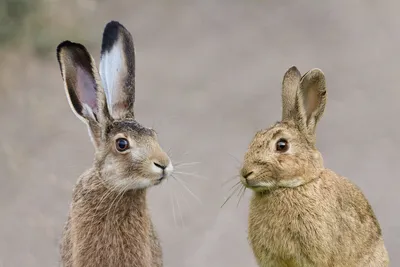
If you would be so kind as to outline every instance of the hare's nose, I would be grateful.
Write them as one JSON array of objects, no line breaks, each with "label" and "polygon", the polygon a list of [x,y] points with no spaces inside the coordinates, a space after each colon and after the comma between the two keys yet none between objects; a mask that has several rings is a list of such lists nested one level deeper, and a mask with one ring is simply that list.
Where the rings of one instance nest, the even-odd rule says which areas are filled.
[{"label": "hare's nose", "polygon": [[154,165],[159,168],[163,170],[164,170],[168,167],[164,165],[159,164],[161,163],[153,162]]}]

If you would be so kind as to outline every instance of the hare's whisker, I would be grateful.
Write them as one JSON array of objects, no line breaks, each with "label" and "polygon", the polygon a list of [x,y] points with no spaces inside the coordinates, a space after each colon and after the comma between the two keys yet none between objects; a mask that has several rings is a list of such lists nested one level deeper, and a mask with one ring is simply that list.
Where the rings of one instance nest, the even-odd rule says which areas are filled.
[{"label": "hare's whisker", "polygon": [[178,171],[175,171],[174,174],[177,174],[190,176],[201,179],[208,180],[208,178],[200,175],[198,175],[194,173],[190,173]]},{"label": "hare's whisker", "polygon": [[175,210],[175,204],[173,200],[173,197],[171,187],[170,190],[170,199],[172,207],[172,210],[174,222],[175,227],[177,227],[177,224]]},{"label": "hare's whisker", "polygon": [[[115,215],[116,214],[111,212],[113,211],[112,209],[114,204],[117,204],[122,199],[124,194],[125,194],[125,190],[130,186],[129,183],[125,185],[120,192],[119,191],[116,197],[115,197],[110,206],[107,213],[106,217],[107,219],[110,214],[113,215]],[[109,223],[112,223],[112,220],[110,220]]]},{"label": "hare's whisker", "polygon": [[177,205],[180,218],[181,222],[181,226],[184,227],[184,224],[182,212],[178,197],[176,196],[178,195],[174,194],[175,196],[175,200]]},{"label": "hare's whisker", "polygon": [[[92,231],[94,228],[93,223],[96,213],[98,210],[101,204],[113,193],[116,188],[115,184],[114,186],[108,187],[106,187],[106,191],[105,192],[101,198],[99,202],[96,206],[94,210],[94,212],[92,212],[92,217],[91,221],[89,225],[91,225],[90,229],[89,229],[88,233],[92,233]],[[104,183],[104,181],[101,182]]]},{"label": "hare's whisker", "polygon": [[175,162],[174,165],[177,169],[179,166],[179,168],[187,166],[191,166],[202,163],[200,162]]},{"label": "hare's whisker", "polygon": [[200,204],[202,204],[201,200],[188,188],[180,178],[173,175],[172,176],[173,178],[187,190]]}]

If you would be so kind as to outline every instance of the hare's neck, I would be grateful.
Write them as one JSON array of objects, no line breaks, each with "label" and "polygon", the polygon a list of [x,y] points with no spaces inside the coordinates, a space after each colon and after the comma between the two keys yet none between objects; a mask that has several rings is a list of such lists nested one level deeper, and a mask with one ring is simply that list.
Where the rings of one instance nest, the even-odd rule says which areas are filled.
[{"label": "hare's neck", "polygon": [[[139,190],[118,191],[114,191],[110,193],[106,200],[101,200],[105,202],[101,208],[108,210],[109,215],[105,220],[116,220],[120,222],[125,220],[129,220],[134,217],[139,223],[149,220],[147,210],[147,203],[146,199],[147,191],[146,189],[137,189]],[[106,191],[103,193],[106,194]],[[106,190],[109,191],[110,189]]]},{"label": "hare's neck", "polygon": [[78,184],[74,193],[74,203],[71,213],[71,224],[74,230],[74,237],[75,242],[74,246],[85,248],[81,253],[77,250],[75,257],[80,266],[151,266],[151,239],[153,232],[151,220],[147,209],[146,196],[146,189],[122,191],[116,191],[106,185],[99,177],[92,176],[87,180],[83,179]]},{"label": "hare's neck", "polygon": [[89,209],[93,216],[97,217],[103,221],[115,221],[120,222],[134,218],[139,222],[137,223],[144,223],[144,221],[148,221],[147,203],[146,199],[147,191],[146,189],[125,190],[123,191],[116,187],[107,183],[107,181],[98,175],[92,175],[80,182],[83,190],[82,195],[84,198],[84,203],[91,209]]}]

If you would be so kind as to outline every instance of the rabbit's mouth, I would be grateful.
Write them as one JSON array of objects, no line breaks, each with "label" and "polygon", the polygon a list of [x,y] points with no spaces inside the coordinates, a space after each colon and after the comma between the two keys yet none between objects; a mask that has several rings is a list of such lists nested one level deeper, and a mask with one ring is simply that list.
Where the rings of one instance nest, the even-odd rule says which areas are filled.
[{"label": "rabbit's mouth", "polygon": [[263,191],[268,190],[272,188],[276,187],[277,184],[275,180],[261,181],[254,181],[250,180],[242,179],[242,182],[244,186],[252,190],[257,191]]}]

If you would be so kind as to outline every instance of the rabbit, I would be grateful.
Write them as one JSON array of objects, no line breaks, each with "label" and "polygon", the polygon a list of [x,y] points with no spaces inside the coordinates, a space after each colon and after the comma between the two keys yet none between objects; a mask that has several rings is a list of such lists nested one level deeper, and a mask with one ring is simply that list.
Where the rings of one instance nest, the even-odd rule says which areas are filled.
[{"label": "rabbit", "polygon": [[60,247],[62,264],[67,267],[95,267],[104,266],[157,267],[163,266],[161,246],[147,207],[146,194],[148,188],[158,185],[173,172],[172,161],[159,145],[156,132],[152,129],[144,127],[135,120],[134,112],[135,90],[135,55],[132,37],[129,31],[117,21],[110,21],[104,28],[101,50],[99,73],[92,57],[82,44],[66,41],[59,44],[57,48],[57,56],[68,101],[72,110],[78,118],[87,124],[90,137],[95,149],[95,156],[93,166],[81,175],[74,188],[72,200]]},{"label": "rabbit", "polygon": [[316,147],[316,126],[323,114],[327,98],[325,76],[320,69],[313,69],[302,76],[294,65],[285,73],[282,84],[282,120],[268,128],[256,133],[245,154],[240,174],[240,182],[253,192],[250,202],[248,222],[248,239],[259,267],[381,267],[389,265],[389,257],[385,247],[380,226],[370,205],[360,189],[347,179],[324,167],[323,159]]}]

